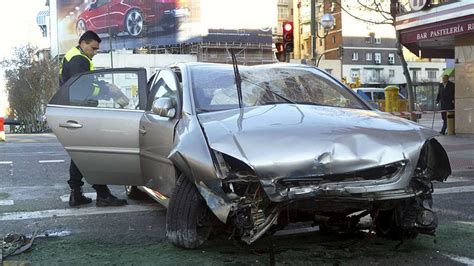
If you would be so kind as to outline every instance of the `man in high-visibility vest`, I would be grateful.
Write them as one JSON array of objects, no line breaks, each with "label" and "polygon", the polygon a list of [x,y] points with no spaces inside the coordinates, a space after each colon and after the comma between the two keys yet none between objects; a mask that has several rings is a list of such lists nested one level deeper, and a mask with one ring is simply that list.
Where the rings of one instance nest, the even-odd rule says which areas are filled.
[{"label": "man in high-visibility vest", "polygon": [[[65,55],[60,66],[60,85],[64,84],[70,78],[76,74],[86,72],[93,71],[94,69],[92,58],[96,55],[100,45],[101,39],[94,31],[87,31],[79,38],[79,45],[70,49]],[[93,201],[89,198],[84,196],[82,192],[82,187],[84,184],[82,174],[72,159],[71,158],[70,171],[70,178],[68,181],[71,191],[69,200],[69,204],[71,207],[90,203]],[[112,195],[107,185],[95,184],[91,186],[97,191],[97,195],[96,206],[122,206],[127,204],[126,199],[119,199]],[[98,97],[101,92],[101,88],[93,82],[91,95]]]}]

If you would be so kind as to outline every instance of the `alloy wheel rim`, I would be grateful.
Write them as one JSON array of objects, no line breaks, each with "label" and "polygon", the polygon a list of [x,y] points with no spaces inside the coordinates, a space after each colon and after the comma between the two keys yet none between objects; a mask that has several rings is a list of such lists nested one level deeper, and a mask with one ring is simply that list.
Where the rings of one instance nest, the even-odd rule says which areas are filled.
[{"label": "alloy wheel rim", "polygon": [[128,31],[130,35],[135,36],[139,35],[142,31],[143,27],[143,18],[140,12],[136,10],[132,10],[127,17],[126,26],[127,24],[127,31]]}]

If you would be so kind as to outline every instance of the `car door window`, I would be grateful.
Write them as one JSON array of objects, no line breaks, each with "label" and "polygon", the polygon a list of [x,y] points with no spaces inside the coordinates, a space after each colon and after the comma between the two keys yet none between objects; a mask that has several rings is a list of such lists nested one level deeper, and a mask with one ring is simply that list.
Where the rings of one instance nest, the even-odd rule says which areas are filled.
[{"label": "car door window", "polygon": [[135,109],[139,102],[138,89],[139,78],[137,73],[91,73],[82,76],[73,83],[69,88],[69,99],[70,105],[79,106],[85,106],[102,108]]},{"label": "car door window", "polygon": [[115,69],[107,69],[99,70],[77,74],[68,80],[57,92],[52,98],[49,104],[56,105],[62,105],[114,109],[138,109],[145,110],[147,99],[146,69],[142,68],[117,68]]}]

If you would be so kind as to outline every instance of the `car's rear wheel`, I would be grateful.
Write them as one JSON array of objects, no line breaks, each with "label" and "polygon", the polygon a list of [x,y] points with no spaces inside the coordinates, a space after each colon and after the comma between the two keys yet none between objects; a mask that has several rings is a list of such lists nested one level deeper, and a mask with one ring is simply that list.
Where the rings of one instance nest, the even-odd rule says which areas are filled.
[{"label": "car's rear wheel", "polygon": [[143,14],[140,10],[135,8],[131,10],[126,14],[124,24],[125,30],[130,36],[135,37],[139,37],[143,35],[145,31],[145,27],[146,27]]},{"label": "car's rear wheel", "polygon": [[84,20],[81,19],[77,22],[76,27],[76,33],[78,36],[82,36],[87,30],[87,28],[86,24]]},{"label": "car's rear wheel", "polygon": [[144,192],[143,192],[135,186],[131,186],[127,185],[125,187],[126,194],[129,199],[141,199],[145,196]]},{"label": "car's rear wheel", "polygon": [[166,235],[169,241],[176,246],[184,248],[193,249],[202,245],[208,238],[213,228],[212,223],[212,214],[193,183],[190,182],[182,173],[178,178],[175,189],[171,197],[167,212],[166,223]]}]

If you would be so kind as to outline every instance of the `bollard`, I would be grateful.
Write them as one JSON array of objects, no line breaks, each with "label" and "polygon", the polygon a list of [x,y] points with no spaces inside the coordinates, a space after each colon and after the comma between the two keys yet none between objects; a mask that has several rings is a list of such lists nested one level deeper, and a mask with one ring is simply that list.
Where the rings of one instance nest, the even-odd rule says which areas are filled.
[{"label": "bollard", "polygon": [[385,112],[398,112],[399,110],[399,103],[398,94],[399,88],[394,86],[388,86],[384,89],[385,93]]},{"label": "bollard", "polygon": [[447,135],[455,135],[455,113],[453,111],[449,111],[448,113],[447,111]]},{"label": "bollard", "polygon": [[4,141],[6,140],[4,128],[4,117],[0,117],[0,141]]}]

